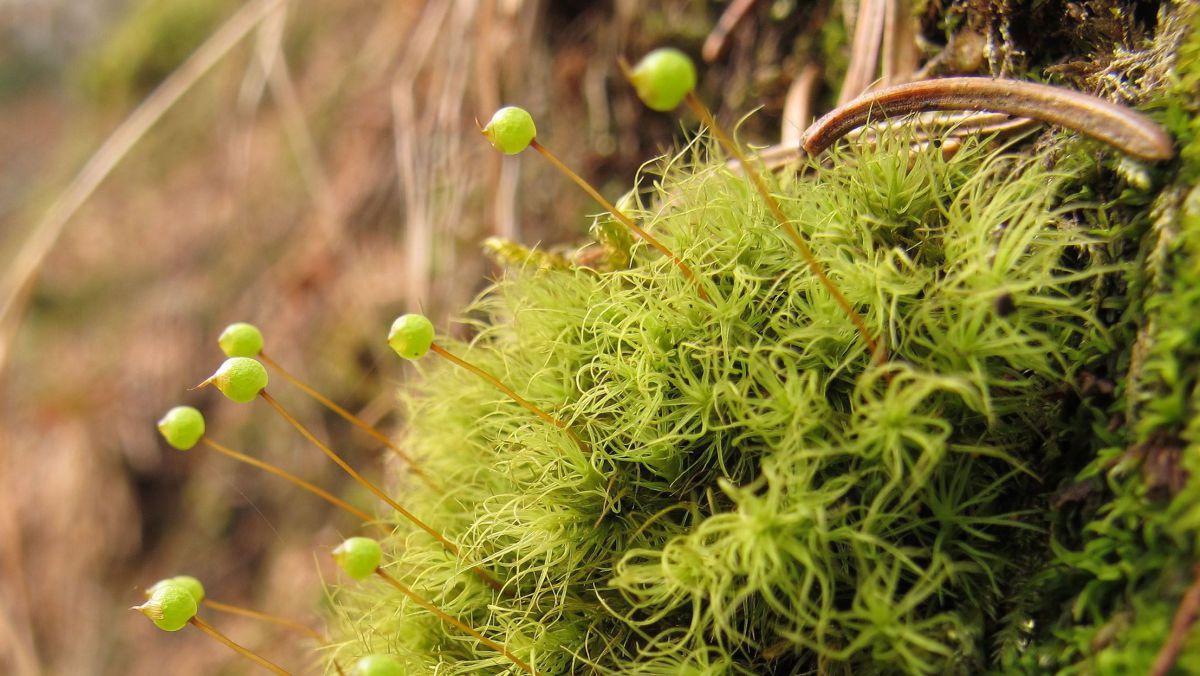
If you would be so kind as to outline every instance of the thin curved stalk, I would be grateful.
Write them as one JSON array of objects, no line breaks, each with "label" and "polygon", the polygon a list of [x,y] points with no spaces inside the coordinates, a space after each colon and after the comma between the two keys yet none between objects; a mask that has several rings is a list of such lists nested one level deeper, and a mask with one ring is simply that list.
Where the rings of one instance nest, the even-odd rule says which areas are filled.
[{"label": "thin curved stalk", "polygon": [[536,674],[531,666],[510,652],[502,645],[488,638],[465,623],[445,612],[387,573],[381,568],[376,568],[375,573],[403,594],[445,622],[472,636],[488,647],[499,652],[529,674]]},{"label": "thin curved stalk", "polygon": [[863,319],[829,277],[814,253],[791,224],[760,174],[728,133],[717,122],[713,115],[694,92],[689,92],[685,99],[686,103],[708,128],[725,150],[735,157],[777,221],[796,247],[812,272],[851,321],[867,346],[872,357],[881,363],[887,361],[886,349],[872,337]]},{"label": "thin curved stalk", "polygon": [[694,271],[668,248],[610,202],[585,180],[561,161],[550,151],[534,139],[529,144],[560,171],[566,175],[625,226],[673,262],[686,278],[694,284],[700,297],[707,301],[709,297]]},{"label": "thin curved stalk", "polygon": [[277,362],[264,352],[260,352],[257,356],[263,363],[275,370],[294,386],[345,420],[390,449],[406,462],[411,472],[417,476],[430,487],[438,490],[439,488],[416,464],[412,457],[400,448],[385,434],[359,417],[322,394],[285,369]]},{"label": "thin curved stalk", "polygon": [[286,618],[265,613],[205,598],[201,602],[204,606],[220,612],[241,616],[278,625],[307,636],[319,642],[323,642],[325,638],[322,634],[305,625]]},{"label": "thin curved stalk", "polygon": [[560,429],[565,433],[586,453],[589,449],[585,442],[563,421],[542,409],[518,394],[493,375],[450,352],[436,343],[432,343],[429,348],[435,353],[456,365],[467,370],[483,379],[518,404],[544,421]]},{"label": "thin curved stalk", "polygon": [[188,622],[195,627],[241,655],[280,676],[290,676],[290,672],[236,643],[197,616],[193,616]]},{"label": "thin curved stalk", "polygon": [[335,506],[357,517],[365,523],[376,522],[369,515],[317,486],[271,464],[234,450],[220,444],[205,436],[201,438],[201,442],[213,449],[231,458],[250,465],[279,477],[317,496]]},{"label": "thin curved stalk", "polygon": [[[259,392],[259,396],[271,406],[282,417],[345,472],[380,499],[391,507],[411,523],[427,533],[441,544],[446,550],[457,558],[461,554],[458,546],[386,494],[383,490],[367,479],[346,462],[343,458],[316,437],[264,389]],[[487,585],[498,591],[502,590],[502,585],[479,566],[472,566],[471,570]]]}]

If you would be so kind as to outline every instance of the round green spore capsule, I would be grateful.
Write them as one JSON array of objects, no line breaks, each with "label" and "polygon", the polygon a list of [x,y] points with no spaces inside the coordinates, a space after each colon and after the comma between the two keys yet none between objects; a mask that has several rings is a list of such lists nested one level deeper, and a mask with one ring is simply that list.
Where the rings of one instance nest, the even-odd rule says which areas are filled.
[{"label": "round green spore capsule", "polygon": [[218,337],[218,343],[222,351],[229,357],[253,357],[258,355],[262,350],[264,342],[263,335],[257,327],[248,323],[240,322],[228,325]]},{"label": "round green spore capsule", "polygon": [[353,676],[404,676],[405,672],[402,664],[398,659],[390,655],[376,654],[364,656],[354,664]]},{"label": "round green spore capsule", "polygon": [[665,112],[675,109],[694,88],[696,83],[696,71],[691,59],[677,48],[660,48],[650,52],[641,59],[630,74],[630,79],[635,88],[640,99],[653,110]]},{"label": "round green spore capsule", "polygon": [[536,136],[537,130],[531,115],[524,109],[513,106],[507,106],[498,110],[483,129],[484,134],[495,148],[508,155],[518,154],[526,148]]},{"label": "round green spore capsule", "polygon": [[178,406],[171,409],[158,421],[157,428],[169,445],[180,450],[188,450],[196,445],[205,433],[205,422],[202,414],[195,408],[188,406]]},{"label": "round green spore capsule", "polygon": [[355,580],[362,580],[372,574],[379,565],[382,559],[382,552],[379,543],[374,539],[363,537],[353,537],[346,540],[332,551],[335,560],[340,568]]},{"label": "round green spore capsule", "polygon": [[151,596],[159,589],[164,586],[171,585],[177,585],[182,587],[191,593],[197,604],[201,603],[205,597],[205,590],[202,584],[197,578],[185,575],[181,575],[159,581],[149,588],[146,592],[147,597]]},{"label": "round green spore capsule", "polygon": [[393,322],[388,337],[388,343],[397,354],[405,359],[414,360],[424,356],[429,350],[434,338],[435,332],[432,324],[424,315],[414,314],[407,314],[399,317]]},{"label": "round green spore capsule", "polygon": [[208,381],[215,386],[228,398],[239,403],[245,403],[254,399],[268,384],[268,376],[264,367],[255,359],[244,357],[233,357],[224,362]]},{"label": "round green spore capsule", "polygon": [[140,606],[135,607],[153,622],[160,629],[173,632],[182,629],[197,612],[198,605],[192,591],[184,585],[169,581],[157,585],[147,601]]}]

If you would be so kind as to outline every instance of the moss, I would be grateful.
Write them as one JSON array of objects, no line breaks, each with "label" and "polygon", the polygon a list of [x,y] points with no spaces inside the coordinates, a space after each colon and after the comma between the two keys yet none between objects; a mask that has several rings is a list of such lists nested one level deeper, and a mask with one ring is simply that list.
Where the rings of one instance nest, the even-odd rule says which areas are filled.
[{"label": "moss", "polygon": [[[874,365],[854,327],[808,269],[743,178],[708,160],[703,138],[659,167],[649,211],[637,214],[712,286],[710,306],[671,264],[638,243],[628,268],[600,273],[589,269],[533,266],[512,270],[466,312],[478,333],[471,343],[450,345],[571,425],[588,443],[587,452],[468,373],[434,364],[407,398],[407,446],[446,490],[411,486],[405,503],[463,546],[464,561],[452,561],[431,539],[401,523],[384,546],[389,572],[532,663],[539,672],[762,673],[823,670],[967,673],[1027,659],[1021,626],[1029,615],[1008,603],[1050,559],[1047,500],[1063,476],[1073,476],[1092,447],[1077,382],[1088,366],[1121,357],[1124,320],[1108,310],[1125,302],[1118,282],[1135,268],[1125,253],[1139,226],[1113,227],[1080,179],[1095,168],[1082,160],[1057,163],[976,142],[949,159],[935,149],[914,152],[902,133],[873,147],[842,152],[812,178],[779,174],[773,188],[840,288],[889,346],[891,361]],[[337,659],[390,650],[422,668],[458,673],[504,670],[509,663],[378,584],[336,588]],[[497,597],[465,571],[477,562],[505,581],[511,594]]]},{"label": "moss", "polygon": [[[1059,668],[1063,673],[1146,673],[1164,641],[1184,590],[1193,582],[1200,540],[1200,334],[1193,319],[1200,310],[1200,191],[1195,184],[1200,168],[1195,122],[1200,114],[1200,71],[1193,56],[1200,52],[1200,7],[1184,7],[1171,19],[1183,26],[1172,80],[1155,93],[1153,104],[1183,148],[1172,172],[1158,176],[1161,186],[1148,211],[1151,217],[1138,254],[1138,264],[1125,274],[1131,301],[1121,309],[1134,332],[1122,342],[1128,345],[1112,364],[1114,394],[1092,400],[1092,454],[1086,466],[1064,488],[1051,516],[1054,555],[1034,577],[1027,594],[1036,600],[1025,654],[1004,659],[1005,670],[1042,671]],[[1200,637],[1194,629],[1176,665],[1178,673],[1200,673]]]}]

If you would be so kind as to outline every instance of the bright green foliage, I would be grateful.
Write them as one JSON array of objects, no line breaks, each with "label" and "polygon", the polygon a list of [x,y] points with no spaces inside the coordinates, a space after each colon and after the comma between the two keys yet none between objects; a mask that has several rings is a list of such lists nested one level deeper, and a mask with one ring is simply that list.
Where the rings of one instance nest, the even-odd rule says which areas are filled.
[{"label": "bright green foliage", "polygon": [[171,585],[177,585],[187,590],[193,597],[197,604],[201,603],[205,597],[205,590],[202,583],[196,577],[182,575],[162,580],[161,580],[150,587],[146,593],[148,597],[153,595],[156,591],[164,586]]},{"label": "bright green foliage", "polygon": [[266,370],[257,360],[246,357],[234,357],[226,360],[206,382],[216,386],[227,398],[239,403],[245,403],[253,400],[268,385],[268,376]]},{"label": "bright green foliage", "polygon": [[379,654],[363,656],[356,663],[353,672],[354,676],[404,676],[408,673],[401,661],[391,655]]},{"label": "bright green foliage", "polygon": [[524,109],[513,106],[507,106],[498,110],[483,129],[483,133],[495,148],[508,155],[514,155],[519,153],[529,146],[536,136],[537,130],[531,115]]},{"label": "bright green foliage", "polygon": [[678,49],[670,48],[659,48],[650,52],[639,61],[630,74],[630,79],[643,103],[653,110],[664,112],[674,110],[695,87],[697,78],[694,65],[690,58]]},{"label": "bright green foliage", "polygon": [[263,336],[259,329],[253,325],[242,322],[231,324],[224,329],[218,338],[218,343],[222,351],[229,357],[255,357],[262,351],[264,342]]},{"label": "bright green foliage", "polygon": [[179,450],[188,450],[196,445],[205,433],[205,419],[198,409],[188,406],[178,406],[169,410],[157,423],[157,428],[168,444]]},{"label": "bright green foliage", "polygon": [[392,324],[388,337],[388,343],[397,354],[403,358],[410,360],[418,359],[428,352],[433,341],[435,333],[432,323],[423,315],[415,314],[408,314],[398,317]]},{"label": "bright green foliage", "polygon": [[354,580],[362,580],[370,576],[382,562],[382,552],[379,542],[373,539],[364,537],[353,537],[346,540],[333,550],[332,554],[339,567]]},{"label": "bright green foliage", "polygon": [[[1127,246],[1138,226],[1115,227],[1077,178],[1093,168],[969,144],[948,160],[936,149],[914,150],[903,132],[885,135],[877,145],[835,155],[818,172],[769,176],[773,190],[830,275],[890,351],[891,361],[874,366],[858,332],[797,253],[744,178],[703,157],[701,141],[661,169],[646,225],[714,288],[712,303],[703,302],[670,261],[635,242],[628,266],[607,272],[579,268],[514,270],[468,309],[479,334],[453,348],[571,426],[588,443],[589,454],[469,373],[438,364],[406,399],[407,445],[442,489],[411,485],[404,503],[462,547],[461,561],[402,520],[384,544],[391,572],[452,615],[501,642],[541,673],[974,673],[998,665],[993,649],[1004,630],[1021,631],[1027,617],[1015,602],[1028,584],[1028,571],[1051,557],[1043,509],[1063,476],[1071,476],[1091,456],[1091,421],[1075,387],[1082,372],[1119,354],[1123,279],[1134,269]],[[397,654],[413,672],[493,673],[513,668],[382,583],[334,590],[336,660],[384,650]],[[512,593],[495,595],[467,570],[474,563],[489,569]],[[1009,654],[1024,655],[1019,639]]]},{"label": "bright green foliage", "polygon": [[187,585],[169,582],[156,584],[153,592],[144,604],[135,608],[151,620],[159,628],[165,631],[173,632],[182,629],[197,612],[198,605],[192,591]]}]

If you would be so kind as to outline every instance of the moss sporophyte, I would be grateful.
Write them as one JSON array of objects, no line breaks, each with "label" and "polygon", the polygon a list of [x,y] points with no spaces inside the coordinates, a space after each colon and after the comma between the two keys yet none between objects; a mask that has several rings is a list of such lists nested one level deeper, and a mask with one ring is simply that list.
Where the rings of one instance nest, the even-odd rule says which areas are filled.
[{"label": "moss sporophyte", "polygon": [[201,443],[210,448],[228,457],[275,475],[349,513],[366,523],[374,523],[383,526],[364,512],[321,488],[292,474],[270,463],[239,452],[215,441],[204,434],[204,419],[199,411],[190,407],[175,407],[160,421],[158,427],[165,440],[174,448],[186,451]]},{"label": "moss sporophyte", "polygon": [[319,403],[390,449],[407,463],[411,472],[421,480],[436,488],[431,479],[416,465],[411,456],[395,444],[393,440],[382,432],[321,393],[284,368],[264,351],[264,338],[262,332],[254,325],[244,322],[237,322],[226,327],[218,337],[218,345],[227,357],[251,357],[257,359],[280,374],[283,378]]},{"label": "moss sporophyte", "polygon": [[[267,377],[265,369],[253,358],[233,357],[225,361],[215,374],[198,386],[215,385],[227,398],[239,403],[246,403],[257,397],[262,399],[279,415],[353,479],[413,524],[431,536],[448,552],[456,557],[460,554],[457,545],[395,500],[356,470],[336,452],[318,438],[276,399],[266,391]],[[470,569],[491,587],[500,590],[502,584],[477,564]],[[347,506],[309,484],[297,481],[292,481],[345,509]],[[209,445],[231,457],[237,457],[229,449],[210,443]],[[274,473],[285,478],[290,477],[281,471]],[[360,515],[357,510],[348,510]]]},{"label": "moss sporophyte", "polygon": [[405,596],[449,625],[468,634],[502,655],[525,672],[532,674],[536,673],[527,663],[511,653],[502,645],[490,639],[460,620],[450,615],[383,570],[380,566],[382,559],[382,549],[377,541],[362,537],[357,537],[346,540],[333,551],[333,555],[339,567],[354,580],[362,581],[374,574]]},{"label": "moss sporophyte", "polygon": [[536,128],[529,113],[519,107],[509,106],[497,111],[487,125],[480,130],[495,148],[506,154],[516,154],[528,147],[532,147],[562,173],[575,183],[631,231],[673,262],[690,282],[694,284],[698,295],[708,301],[708,293],[690,266],[681,260],[664,244],[644,229],[604,197],[598,190],[565,164],[554,154],[536,140]]},{"label": "moss sporophyte", "polygon": [[178,631],[189,625],[193,626],[247,658],[277,674],[287,676],[288,672],[284,669],[234,642],[196,615],[203,597],[203,588],[195,578],[183,576],[157,582],[148,592],[148,599],[141,605],[133,608],[146,616],[160,629],[170,632]]},{"label": "moss sporophyte", "polygon": [[[1161,453],[1165,420],[1178,447],[1198,443],[1189,414],[1198,378],[1178,360],[1199,358],[1192,324],[1168,314],[1200,307],[1193,271],[1200,247],[1200,197],[1156,205],[1163,245],[1141,244],[1151,230],[1145,195],[1111,191],[1103,153],[1080,152],[1071,134],[1042,138],[1035,151],[1014,140],[996,142],[987,123],[954,137],[954,153],[937,147],[948,131],[917,119],[873,127],[852,143],[824,144],[860,123],[862,110],[917,112],[977,106],[980,91],[1000,92],[995,109],[1060,123],[1043,109],[1061,99],[1085,134],[1149,160],[1171,155],[1170,140],[1144,117],[1090,100],[1005,82],[932,84],[877,91],[872,105],[855,99],[810,130],[808,166],[763,173],[698,98],[693,64],[680,52],[666,50],[626,69],[640,97],[658,111],[686,103],[706,128],[681,151],[646,170],[638,193],[651,205],[639,226],[570,170],[567,174],[652,247],[630,247],[605,270],[562,259],[545,266],[514,266],[464,311],[475,330],[468,344],[437,334],[428,318],[410,313],[393,322],[386,342],[404,360],[439,355],[402,393],[404,445],[437,482],[406,485],[408,511],[358,474],[267,393],[265,369],[239,361],[208,380],[238,402],[261,397],[309,440],[399,514],[378,519],[382,538],[349,537],[331,552],[345,576],[329,590],[328,662],[365,675],[404,673],[786,673],[828,670],[850,673],[966,673],[1052,670],[1144,673],[1162,645],[1164,670],[1191,657],[1178,640],[1164,640],[1191,563],[1197,503],[1190,482],[1171,503],[1171,522],[1148,507],[1146,487],[1128,480],[1134,433],[1144,456]],[[505,154],[531,146],[565,170],[538,142],[533,117],[513,107],[501,109],[482,131]],[[1085,532],[1049,507],[1086,482],[1083,502],[1101,502],[1129,521],[1160,519],[1139,533],[1097,514]],[[174,409],[159,425],[169,445],[184,449],[208,441],[202,415]],[[1105,628],[1141,584],[1170,595],[1137,597],[1149,628]],[[177,592],[154,610],[172,627],[194,610]],[[1157,570],[1186,561],[1156,583],[1121,567],[1126,556]],[[1096,397],[1082,383],[1137,368],[1137,374]],[[716,157],[722,150],[742,166],[737,174]],[[1142,325],[1146,311],[1166,324]]]}]

